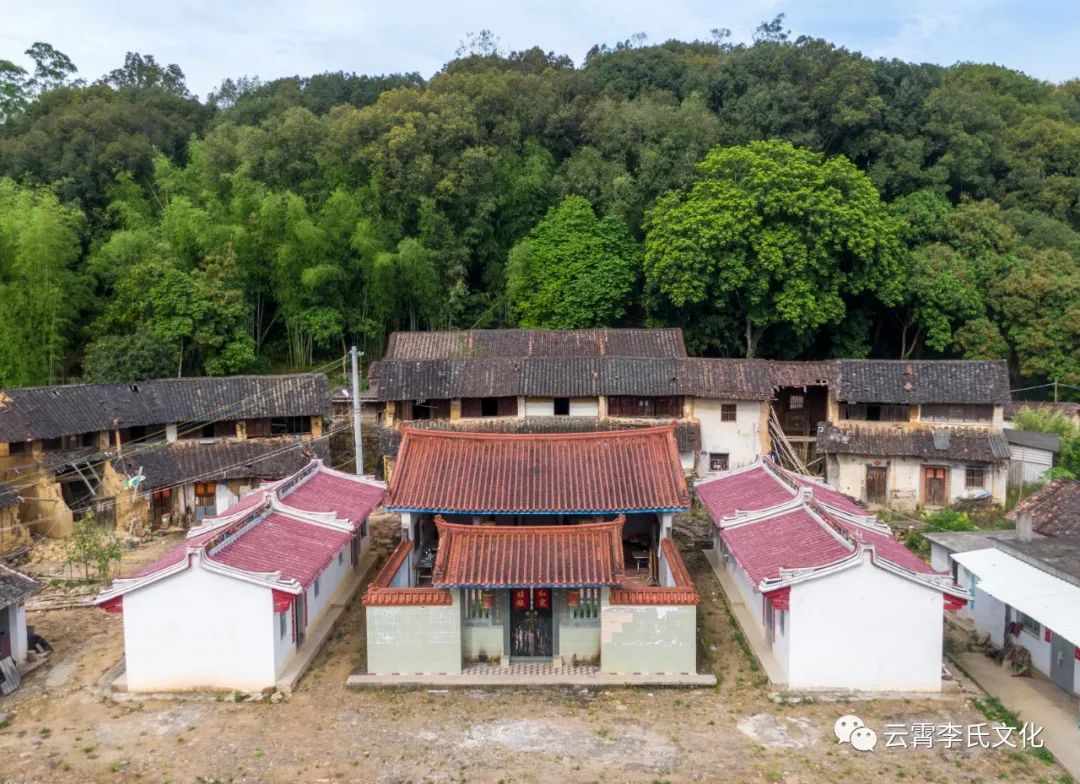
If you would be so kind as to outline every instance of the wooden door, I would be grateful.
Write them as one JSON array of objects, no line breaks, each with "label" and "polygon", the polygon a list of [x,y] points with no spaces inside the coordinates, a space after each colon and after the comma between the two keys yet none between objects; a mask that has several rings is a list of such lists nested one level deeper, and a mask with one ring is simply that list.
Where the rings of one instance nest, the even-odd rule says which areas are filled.
[{"label": "wooden door", "polygon": [[946,506],[948,499],[948,468],[940,466],[925,466],[923,470],[924,482],[924,505],[928,507],[937,507]]},{"label": "wooden door", "polygon": [[536,658],[553,658],[552,623],[552,591],[548,588],[534,588],[532,589],[514,589],[511,594],[511,655],[515,657]]},{"label": "wooden door", "polygon": [[866,483],[865,498],[868,503],[885,505],[887,498],[887,467],[881,466],[868,465],[866,468]]}]

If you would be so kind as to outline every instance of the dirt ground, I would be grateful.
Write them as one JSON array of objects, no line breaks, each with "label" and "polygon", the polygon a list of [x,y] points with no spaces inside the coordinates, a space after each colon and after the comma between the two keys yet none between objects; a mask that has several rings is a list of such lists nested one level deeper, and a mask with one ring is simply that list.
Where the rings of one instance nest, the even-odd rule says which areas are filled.
[{"label": "dirt ground", "polygon": [[[1068,782],[1058,766],[1019,750],[884,748],[883,727],[889,723],[973,724],[985,720],[968,699],[774,703],[763,677],[742,647],[718,586],[701,554],[687,558],[701,592],[701,662],[720,677],[718,689],[537,689],[348,691],[345,676],[363,660],[363,608],[356,601],[291,700],[235,703],[232,695],[211,695],[164,701],[114,702],[105,696],[101,677],[122,655],[122,618],[89,608],[32,612],[30,622],[57,647],[48,663],[31,674],[20,691],[0,701],[0,714],[9,714],[0,732],[0,782],[373,782],[377,784],[556,782],[810,782],[905,780],[947,784],[991,781]],[[847,712],[856,714],[882,738],[874,752],[862,752],[834,740],[833,723]],[[157,542],[126,555],[125,574],[171,544]]]}]

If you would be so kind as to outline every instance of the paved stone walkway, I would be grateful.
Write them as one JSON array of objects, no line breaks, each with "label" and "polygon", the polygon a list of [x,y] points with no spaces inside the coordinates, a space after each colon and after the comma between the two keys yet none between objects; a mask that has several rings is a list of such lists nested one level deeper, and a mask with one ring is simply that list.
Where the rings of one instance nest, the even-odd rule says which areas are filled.
[{"label": "paved stone walkway", "polygon": [[588,677],[600,674],[600,667],[591,665],[555,665],[549,662],[532,662],[528,663],[512,663],[505,667],[500,664],[488,663],[478,663],[466,665],[463,669],[462,675],[493,677],[527,675],[549,677]]},{"label": "paved stone walkway", "polygon": [[1044,728],[1041,737],[1047,747],[1071,776],[1080,781],[1080,711],[1078,700],[1043,677],[1014,677],[1003,667],[980,652],[963,652],[956,657],[963,668],[981,689],[1000,700],[1004,706],[1019,716],[1022,721],[1030,721]]}]

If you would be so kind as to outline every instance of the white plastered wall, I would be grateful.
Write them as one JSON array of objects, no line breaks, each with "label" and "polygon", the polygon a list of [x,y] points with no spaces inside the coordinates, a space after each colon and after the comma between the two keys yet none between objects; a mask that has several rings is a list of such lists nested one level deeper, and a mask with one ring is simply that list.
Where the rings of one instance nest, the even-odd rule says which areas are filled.
[{"label": "white plastered wall", "polygon": [[271,589],[193,567],[127,594],[123,597],[123,612],[127,687],[129,691],[169,691],[201,688],[255,690],[274,685],[276,678],[275,658],[276,624]]},{"label": "white plastered wall", "polygon": [[[762,446],[760,442],[762,407],[761,401],[739,401],[696,398],[693,405],[694,416],[699,420],[703,452],[724,453],[729,454],[729,468],[733,469],[750,464],[759,456]],[[732,422],[721,421],[721,404],[736,404],[736,419]],[[704,468],[708,469],[707,461]]]},{"label": "white plastered wall", "polygon": [[829,688],[874,691],[940,691],[943,654],[943,597],[941,591],[915,582],[873,565],[867,552],[858,566],[791,586],[789,628],[788,685],[792,688]]}]

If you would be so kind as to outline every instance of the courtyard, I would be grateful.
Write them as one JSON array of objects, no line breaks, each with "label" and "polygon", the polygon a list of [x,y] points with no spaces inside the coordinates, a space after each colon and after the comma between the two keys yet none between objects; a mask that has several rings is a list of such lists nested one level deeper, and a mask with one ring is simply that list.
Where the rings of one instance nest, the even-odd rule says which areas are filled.
[{"label": "courtyard", "polygon": [[[0,782],[19,784],[34,782],[373,782],[380,784],[435,782],[670,782],[817,782],[899,780],[926,782],[1070,782],[1049,755],[1009,747],[987,748],[937,742],[930,748],[886,748],[886,725],[975,725],[990,721],[975,703],[983,697],[971,683],[961,679],[959,692],[936,699],[812,700],[774,694],[732,618],[717,581],[701,553],[687,553],[687,564],[701,595],[699,670],[717,674],[718,686],[709,689],[589,687],[347,689],[345,680],[364,666],[364,612],[358,601],[350,605],[327,645],[289,699],[225,693],[170,699],[132,699],[116,702],[107,696],[108,675],[123,654],[121,618],[88,608],[31,612],[30,621],[57,649],[14,695],[0,701]],[[834,723],[844,714],[855,714],[879,734],[877,749],[866,753],[835,740]],[[171,542],[163,541],[126,555],[125,571],[151,559]]]}]

